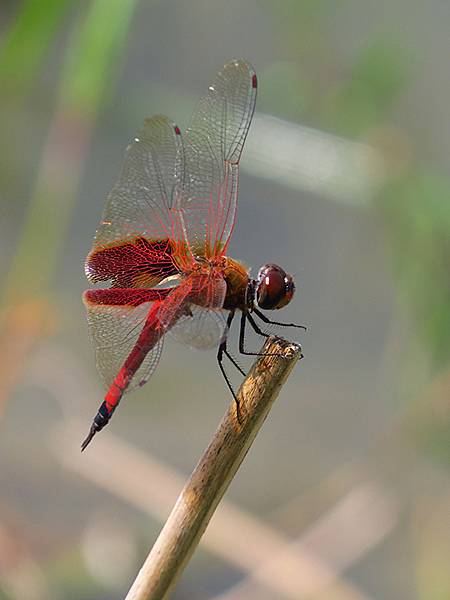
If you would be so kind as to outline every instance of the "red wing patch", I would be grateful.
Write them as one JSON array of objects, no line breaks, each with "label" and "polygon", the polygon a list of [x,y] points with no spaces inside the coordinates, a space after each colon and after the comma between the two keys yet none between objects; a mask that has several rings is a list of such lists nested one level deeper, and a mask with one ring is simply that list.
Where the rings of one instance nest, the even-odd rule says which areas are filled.
[{"label": "red wing patch", "polygon": [[92,251],[87,258],[85,268],[87,277],[93,284],[102,281],[110,281],[113,288],[142,288],[155,286],[167,277],[175,275],[179,273],[173,258],[171,245],[168,239],[151,241],[143,237],[138,237],[133,241],[105,247]]},{"label": "red wing patch", "polygon": [[109,306],[136,307],[147,302],[156,302],[163,301],[174,288],[150,289],[118,288],[112,288],[110,289],[88,290],[84,293],[83,299],[86,305],[91,308],[95,306]]}]

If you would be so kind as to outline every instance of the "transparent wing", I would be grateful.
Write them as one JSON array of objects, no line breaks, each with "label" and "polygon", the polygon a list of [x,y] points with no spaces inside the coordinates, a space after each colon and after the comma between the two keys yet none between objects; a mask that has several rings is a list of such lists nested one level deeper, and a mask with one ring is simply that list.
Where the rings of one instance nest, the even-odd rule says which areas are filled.
[{"label": "transparent wing", "polygon": [[[95,350],[98,370],[107,388],[111,386],[122,367],[128,365],[129,372],[135,370],[125,391],[144,384],[155,370],[161,355],[163,344],[163,336],[185,312],[184,303],[192,288],[189,281],[172,288],[146,289],[121,289],[117,288],[98,290],[88,290],[83,297],[87,309],[89,329]],[[143,362],[140,361],[144,351],[146,353]]]},{"label": "transparent wing", "polygon": [[226,329],[226,320],[223,311],[208,309],[191,304],[188,311],[179,319],[169,332],[171,337],[180,343],[198,349],[204,349],[217,348],[225,333]]},{"label": "transparent wing", "polygon": [[86,261],[86,275],[91,282],[111,281],[120,287],[129,287],[137,277],[139,284],[154,285],[177,270],[173,260],[174,244],[168,242],[182,239],[182,230],[177,211],[173,209],[174,190],[177,182],[183,179],[183,153],[180,130],[164,116],[156,116],[145,121],[144,128],[128,147],[119,179],[109,195],[101,223],[96,234],[93,248]]},{"label": "transparent wing", "polygon": [[[144,327],[148,315],[152,307],[152,303],[147,302],[135,307],[125,306],[95,305],[85,301],[87,309],[88,321],[91,337],[95,351],[97,367],[106,388],[110,387],[118,373],[135,346],[139,336]],[[164,339],[160,337],[149,351],[141,365],[136,371],[127,390],[143,385],[155,370],[161,357]]]},{"label": "transparent wing", "polygon": [[243,60],[232,60],[227,62],[209,87],[207,94],[200,99],[184,138],[184,172],[181,184],[177,189],[177,202],[182,218],[185,238],[193,254],[207,257],[225,252],[235,221],[238,178],[238,164],[254,111],[257,84],[255,72],[250,64]]},{"label": "transparent wing", "polygon": [[225,321],[221,312],[226,294],[226,282],[222,277],[211,272],[207,274],[192,275],[181,283],[160,307],[158,315],[159,320],[176,340],[193,347],[200,348],[207,348],[214,347],[223,334]]}]

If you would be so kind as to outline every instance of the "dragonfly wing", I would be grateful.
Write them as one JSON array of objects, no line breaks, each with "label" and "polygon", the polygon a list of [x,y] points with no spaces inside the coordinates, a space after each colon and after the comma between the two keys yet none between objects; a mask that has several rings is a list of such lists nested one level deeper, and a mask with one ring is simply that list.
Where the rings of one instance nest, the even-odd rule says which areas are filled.
[{"label": "dragonfly wing", "polygon": [[184,138],[184,175],[177,189],[177,202],[182,218],[185,239],[194,255],[207,256],[217,255],[225,252],[234,225],[237,199],[238,169],[240,157],[254,111],[257,84],[255,72],[250,64],[243,60],[232,60],[227,62],[209,87],[207,94],[200,99]]},{"label": "dragonfly wing", "polygon": [[83,298],[84,302],[88,309],[94,309],[101,306],[117,306],[125,308],[129,308],[136,307],[144,303],[162,302],[172,290],[171,288],[145,289],[123,288],[111,288],[109,289],[96,289],[85,291]]},{"label": "dragonfly wing", "polygon": [[164,116],[156,116],[146,120],[143,129],[127,148],[124,161],[119,179],[109,195],[101,223],[96,234],[93,248],[86,261],[86,275],[91,282],[108,281],[118,287],[139,287],[153,285],[178,272],[173,256],[175,241],[182,238],[182,226],[177,211],[173,209],[174,190],[177,182],[183,179],[183,152],[180,129]]},{"label": "dragonfly wing", "polygon": [[[171,290],[137,290],[109,289],[107,290],[90,290],[85,293],[84,300],[87,310],[89,328],[96,355],[97,367],[106,388],[110,388],[123,365],[134,349],[150,312],[155,306],[163,303],[164,298],[168,296]],[[134,374],[127,391],[143,384],[155,370],[161,356],[164,337],[160,337],[149,351],[139,367]]]},{"label": "dragonfly wing", "polygon": [[189,305],[189,311],[179,319],[169,332],[170,336],[178,342],[193,348],[200,349],[204,349],[217,348],[225,333],[226,329],[226,320],[223,311],[213,310],[194,305]]},{"label": "dragonfly wing", "polygon": [[226,293],[226,281],[221,277],[210,273],[206,275],[195,275],[188,278],[180,284],[176,290],[161,307],[158,318],[165,324],[170,324],[170,335],[178,341],[192,347],[199,348],[209,348],[217,346],[224,332],[226,323],[222,309]]}]

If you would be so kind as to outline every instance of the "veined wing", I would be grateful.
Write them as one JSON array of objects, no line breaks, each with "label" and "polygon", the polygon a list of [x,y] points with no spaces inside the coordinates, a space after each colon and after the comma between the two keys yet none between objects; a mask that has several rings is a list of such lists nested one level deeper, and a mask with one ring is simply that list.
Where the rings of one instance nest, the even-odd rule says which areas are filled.
[{"label": "veined wing", "polygon": [[106,290],[88,290],[84,295],[91,335],[95,348],[98,368],[107,389],[106,395],[93,421],[88,435],[82,443],[82,451],[86,448],[96,433],[107,424],[118,405],[124,393],[136,386],[142,386],[156,369],[161,355],[165,330],[158,318],[159,308],[176,288],[155,290],[149,289],[144,290],[114,288]]},{"label": "veined wing", "polygon": [[[111,289],[87,290],[83,298],[87,311],[90,333],[95,351],[97,367],[106,388],[110,388],[123,367],[136,348],[138,341],[148,322],[150,315],[154,315],[172,290],[171,289],[149,290],[122,289],[115,288]],[[127,391],[146,382],[156,368],[161,355],[163,344],[163,335],[155,332],[153,344],[149,343],[148,352],[138,368],[133,373],[127,387]]]},{"label": "veined wing", "polygon": [[[187,317],[204,315],[199,319],[205,321],[207,310],[219,310],[223,306],[226,290],[226,284],[223,278],[209,274],[189,277],[173,288],[146,289],[120,288],[89,290],[84,294],[84,301],[87,309],[90,332],[96,354],[97,367],[106,387],[110,389],[114,386],[124,392],[144,384],[155,370],[161,356],[164,335],[175,326],[179,320],[185,321]],[[189,344],[198,347],[206,342],[200,340]],[[179,327],[178,338],[182,336],[183,325]],[[219,322],[216,318],[216,331]],[[202,303],[202,308],[198,307],[198,303]]]},{"label": "veined wing", "polygon": [[156,116],[146,120],[143,129],[127,148],[124,161],[119,179],[109,195],[100,226],[97,231],[92,250],[86,260],[86,275],[91,282],[110,281],[115,287],[150,287],[179,272],[174,258],[177,242],[182,239],[181,223],[177,212],[173,207],[174,190],[177,182],[182,179],[183,162],[180,129],[164,116]]},{"label": "veined wing", "polygon": [[211,272],[204,275],[191,276],[184,282],[180,284],[179,289],[173,296],[175,299],[178,292],[184,294],[182,309],[178,314],[176,319],[173,318],[174,312],[170,307],[171,298],[160,308],[160,317],[163,322],[171,322],[170,334],[176,341],[197,349],[205,349],[217,347],[225,331],[226,323],[222,309],[226,293],[226,282],[222,277]]},{"label": "veined wing", "polygon": [[185,238],[193,255],[208,257],[225,253],[235,220],[237,197],[239,160],[254,111],[257,84],[256,75],[251,65],[242,59],[227,62],[209,87],[207,94],[199,101],[183,140],[184,146],[184,172],[181,184],[177,189],[177,202],[182,218]]},{"label": "veined wing", "polygon": [[224,332],[226,322],[222,313],[222,309],[226,293],[226,281],[219,275],[211,272],[206,274],[192,275],[184,280],[160,307],[158,317],[163,324],[170,325],[170,333],[177,341],[196,348],[209,348],[217,346]]},{"label": "veined wing", "polygon": [[173,327],[169,330],[169,335],[178,342],[196,349],[208,349],[215,348],[217,349],[226,331],[226,319],[222,310],[214,310],[194,305],[190,305],[188,310],[177,321]]}]

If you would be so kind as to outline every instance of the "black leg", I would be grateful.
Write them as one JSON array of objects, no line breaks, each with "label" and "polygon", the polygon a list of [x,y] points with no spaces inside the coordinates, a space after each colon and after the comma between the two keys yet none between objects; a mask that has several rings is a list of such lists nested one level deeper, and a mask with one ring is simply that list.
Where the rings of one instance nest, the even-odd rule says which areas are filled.
[{"label": "black leg", "polygon": [[246,319],[248,319],[256,333],[262,336],[266,337],[270,337],[270,335],[265,333],[260,329],[251,316],[249,312],[245,312],[243,311],[241,315],[240,331],[239,340],[239,350],[241,354],[255,356],[279,356],[279,353],[271,353],[249,352],[246,351],[244,346],[245,340],[245,331]]},{"label": "black leg", "polygon": [[247,318],[252,327],[257,334],[267,338],[271,336],[268,334],[262,331],[257,324],[250,313],[249,311],[247,314]]},{"label": "black leg", "polygon": [[274,321],[270,320],[266,315],[257,309],[253,307],[253,312],[266,323],[279,326],[290,327],[300,328],[305,330],[306,332],[306,326],[292,323],[286,323]]},{"label": "black leg", "polygon": [[229,315],[227,319],[226,328],[226,334],[219,347],[217,357],[220,363],[222,362],[224,353],[230,361],[236,368],[244,377],[248,374],[244,371],[233,356],[229,352],[227,348],[227,332],[229,331],[232,322],[235,315],[235,311],[230,311]]},{"label": "black leg", "polygon": [[230,311],[227,320],[227,331],[226,331],[223,339],[220,344],[218,349],[217,358],[220,370],[233,397],[236,404],[236,409],[237,419],[239,423],[241,423],[240,408],[238,399],[232,385],[224,368],[223,363],[223,355],[225,354],[236,368],[245,376],[246,374],[227,350],[227,334],[233,320],[235,313],[234,311]]},{"label": "black leg", "polygon": [[244,371],[236,360],[229,352],[227,348],[223,348],[223,352],[227,357],[230,361],[243,376],[246,377],[247,373]]}]

